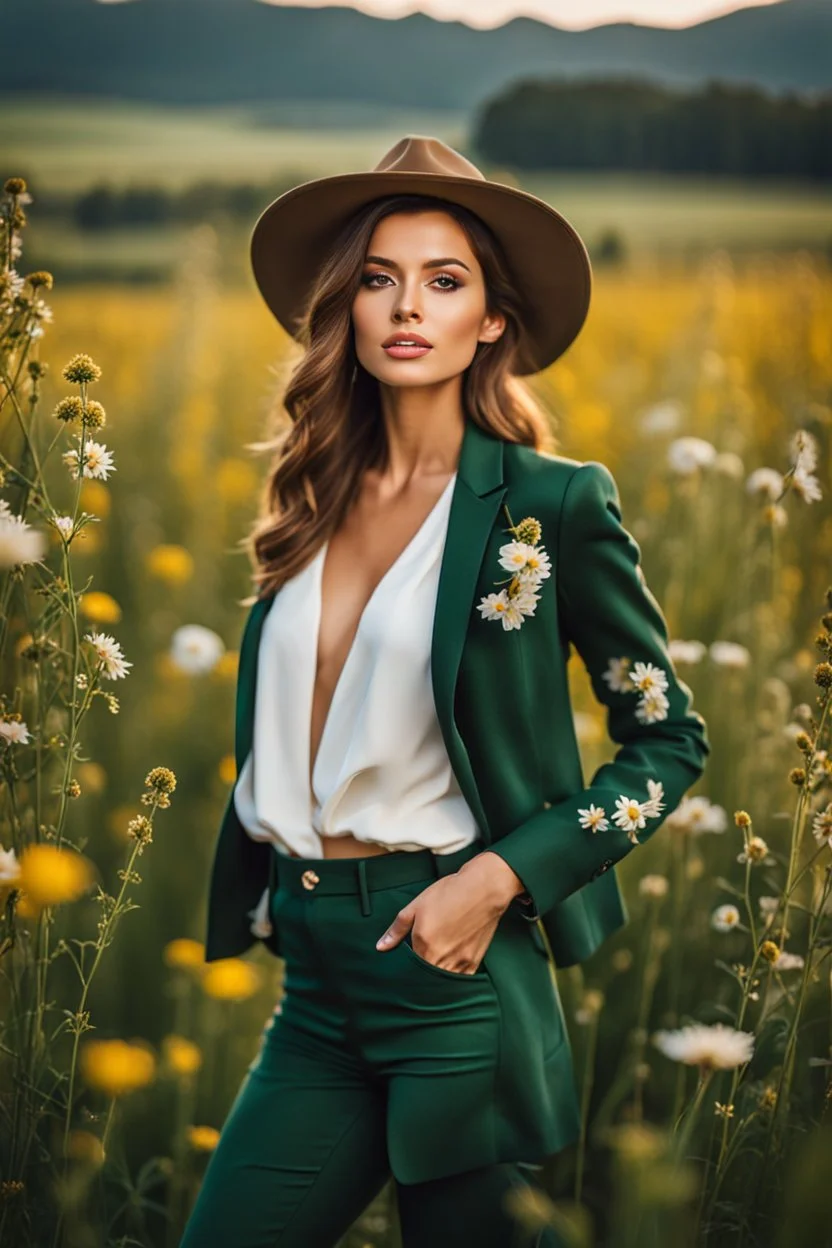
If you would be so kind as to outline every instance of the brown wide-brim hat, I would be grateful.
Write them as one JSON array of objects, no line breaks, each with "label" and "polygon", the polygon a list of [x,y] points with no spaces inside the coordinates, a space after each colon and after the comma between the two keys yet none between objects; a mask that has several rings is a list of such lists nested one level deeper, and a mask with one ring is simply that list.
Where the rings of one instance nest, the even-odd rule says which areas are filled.
[{"label": "brown wide-brim hat", "polygon": [[409,135],[398,141],[371,171],[334,175],[306,182],[289,189],[265,208],[254,226],[250,246],[251,263],[258,288],[277,321],[295,338],[311,285],[347,218],[365,205],[383,196],[405,193],[427,194],[462,206],[477,214],[499,239],[525,309],[524,326],[526,333],[515,372],[523,375],[540,371],[562,355],[577,336],[587,316],[591,290],[591,268],[587,250],[577,231],[560,213],[532,194],[487,179],[475,165],[434,136]]}]

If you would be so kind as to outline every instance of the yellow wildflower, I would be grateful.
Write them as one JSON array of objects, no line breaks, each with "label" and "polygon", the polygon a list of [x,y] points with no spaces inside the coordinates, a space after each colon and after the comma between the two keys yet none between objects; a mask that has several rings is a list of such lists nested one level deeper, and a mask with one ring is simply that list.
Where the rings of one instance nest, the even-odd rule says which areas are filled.
[{"label": "yellow wildflower", "polygon": [[184,547],[174,544],[160,544],[148,552],[145,560],[147,569],[150,574],[169,585],[179,585],[187,583],[192,577],[194,572],[194,559]]},{"label": "yellow wildflower", "polygon": [[156,1072],[156,1058],[150,1047],[141,1042],[129,1042],[119,1039],[89,1040],[83,1047],[81,1055],[81,1070],[86,1083],[112,1097],[121,1096],[147,1085],[154,1079]]},{"label": "yellow wildflower", "polygon": [[218,769],[220,778],[223,784],[232,785],[236,778],[236,761],[233,754],[225,754],[220,761]]},{"label": "yellow wildflower", "polygon": [[110,595],[102,591],[92,591],[81,595],[79,602],[79,611],[87,619],[93,622],[105,624],[116,623],[122,619],[122,610],[117,601]]},{"label": "yellow wildflower", "polygon": [[238,958],[231,957],[217,960],[206,965],[202,980],[202,987],[208,996],[221,1000],[241,1000],[251,996],[260,988],[261,974],[257,967]]},{"label": "yellow wildflower", "polygon": [[20,859],[20,886],[35,907],[41,907],[61,904],[77,900],[90,888],[95,878],[95,870],[91,861],[76,851],[44,843],[25,846]]},{"label": "yellow wildflower", "polygon": [[103,1163],[105,1156],[102,1142],[98,1136],[91,1132],[83,1129],[73,1129],[69,1135],[67,1145],[67,1156],[76,1161],[97,1168]]},{"label": "yellow wildflower", "polygon": [[213,1127],[201,1125],[190,1125],[187,1130],[187,1138],[190,1145],[194,1150],[208,1152],[213,1151],[219,1139],[219,1132]]},{"label": "yellow wildflower", "polygon": [[163,1050],[166,1063],[169,1068],[174,1074],[185,1076],[191,1075],[198,1071],[202,1064],[202,1053],[199,1047],[187,1038],[174,1034],[168,1034],[163,1041]]},{"label": "yellow wildflower", "polygon": [[185,970],[202,969],[205,964],[205,947],[201,943],[189,938],[177,938],[167,943],[163,951],[163,958],[166,964],[172,968]]},{"label": "yellow wildflower", "polygon": [[[111,505],[111,494],[106,485],[96,479],[85,479],[81,488],[81,508],[98,516],[105,516],[109,514]],[[92,530],[88,528],[84,530],[84,537],[87,538]]]}]

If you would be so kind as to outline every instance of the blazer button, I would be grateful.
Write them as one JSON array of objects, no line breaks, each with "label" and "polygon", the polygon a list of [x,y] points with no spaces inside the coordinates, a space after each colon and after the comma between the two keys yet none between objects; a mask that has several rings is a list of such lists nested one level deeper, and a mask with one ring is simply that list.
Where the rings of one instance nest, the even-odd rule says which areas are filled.
[{"label": "blazer button", "polygon": [[613,861],[609,859],[605,859],[595,870],[590,877],[591,880],[598,878],[601,874],[607,871],[613,865]]},{"label": "blazer button", "polygon": [[552,803],[548,801],[544,801],[543,804],[543,809],[550,809],[552,804]]},{"label": "blazer button", "polygon": [[320,878],[314,870],[308,869],[302,873],[301,881],[304,887],[308,890],[312,890],[317,884]]}]

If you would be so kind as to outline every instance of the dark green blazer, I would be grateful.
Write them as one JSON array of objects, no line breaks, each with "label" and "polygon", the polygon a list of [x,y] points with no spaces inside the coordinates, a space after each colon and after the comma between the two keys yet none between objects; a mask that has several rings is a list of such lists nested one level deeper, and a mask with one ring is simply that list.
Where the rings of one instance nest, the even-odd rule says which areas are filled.
[{"label": "dark green blazer", "polygon": [[[512,901],[529,920],[542,922],[556,963],[564,967],[585,960],[629,918],[613,867],[638,846],[612,820],[618,797],[648,801],[648,780],[661,782],[663,809],[634,834],[643,845],[702,774],[710,748],[704,719],[692,707],[692,692],[673,670],[664,615],[643,578],[638,544],[622,524],[619,492],[610,470],[601,463],[548,455],[489,435],[468,419],[463,437],[440,572],[432,638],[432,684],[438,718],[452,768],[487,845],[507,861],[523,882],[527,895]],[[237,819],[231,788],[216,842],[209,889],[206,960],[241,954],[255,942],[249,916],[271,879],[272,844],[249,838]],[[537,608],[517,629],[505,630],[499,620],[484,619],[477,606],[508,574],[499,565],[499,547],[513,538],[506,529],[530,515],[541,522],[540,542],[551,560],[551,575],[540,583]],[[608,732],[620,749],[584,784],[567,681],[569,649],[574,646],[586,665],[596,697],[606,706]],[[274,598],[273,593],[251,606],[241,641],[236,700],[235,753],[238,776],[252,744],[258,651],[263,621]],[[636,714],[641,695],[605,679],[612,659],[653,664],[666,674],[666,712],[651,722]],[[580,824],[579,809],[603,807],[609,826],[595,832]],[[278,932],[263,942],[279,955]]]}]

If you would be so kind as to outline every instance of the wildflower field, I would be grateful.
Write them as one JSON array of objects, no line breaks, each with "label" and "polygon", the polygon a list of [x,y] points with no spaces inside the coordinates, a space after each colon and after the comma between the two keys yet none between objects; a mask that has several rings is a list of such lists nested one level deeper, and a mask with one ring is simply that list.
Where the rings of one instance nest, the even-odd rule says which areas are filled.
[{"label": "wildflower field", "polygon": [[[27,229],[36,230],[37,208],[22,179],[6,177],[0,216],[0,1164],[0,1243],[5,1248],[175,1248],[205,1165],[239,1083],[282,996],[281,964],[260,945],[244,958],[204,964],[205,897],[213,843],[233,775],[233,695],[249,567],[241,546],[267,465],[249,446],[264,436],[272,398],[294,356],[252,290],[221,281],[223,237],[208,225],[187,232],[172,284],[162,287],[68,286],[26,265]],[[562,454],[607,463],[619,483],[625,523],[640,544],[645,575],[668,620],[674,663],[706,721],[712,749],[706,773],[653,839],[619,868],[631,921],[587,963],[558,973],[583,1101],[582,1139],[546,1166],[547,1197],[516,1206],[519,1220],[552,1224],[573,1248],[711,1244],[792,1248],[829,1243],[828,1183],[832,1176],[832,481],[832,289],[829,257],[818,251],[716,251],[660,263],[597,267],[590,320],[574,347],[532,385],[548,406]],[[579,656],[569,669],[586,780],[614,752]],[[344,1239],[349,1248],[398,1248],[395,1202],[389,1185]]]}]

